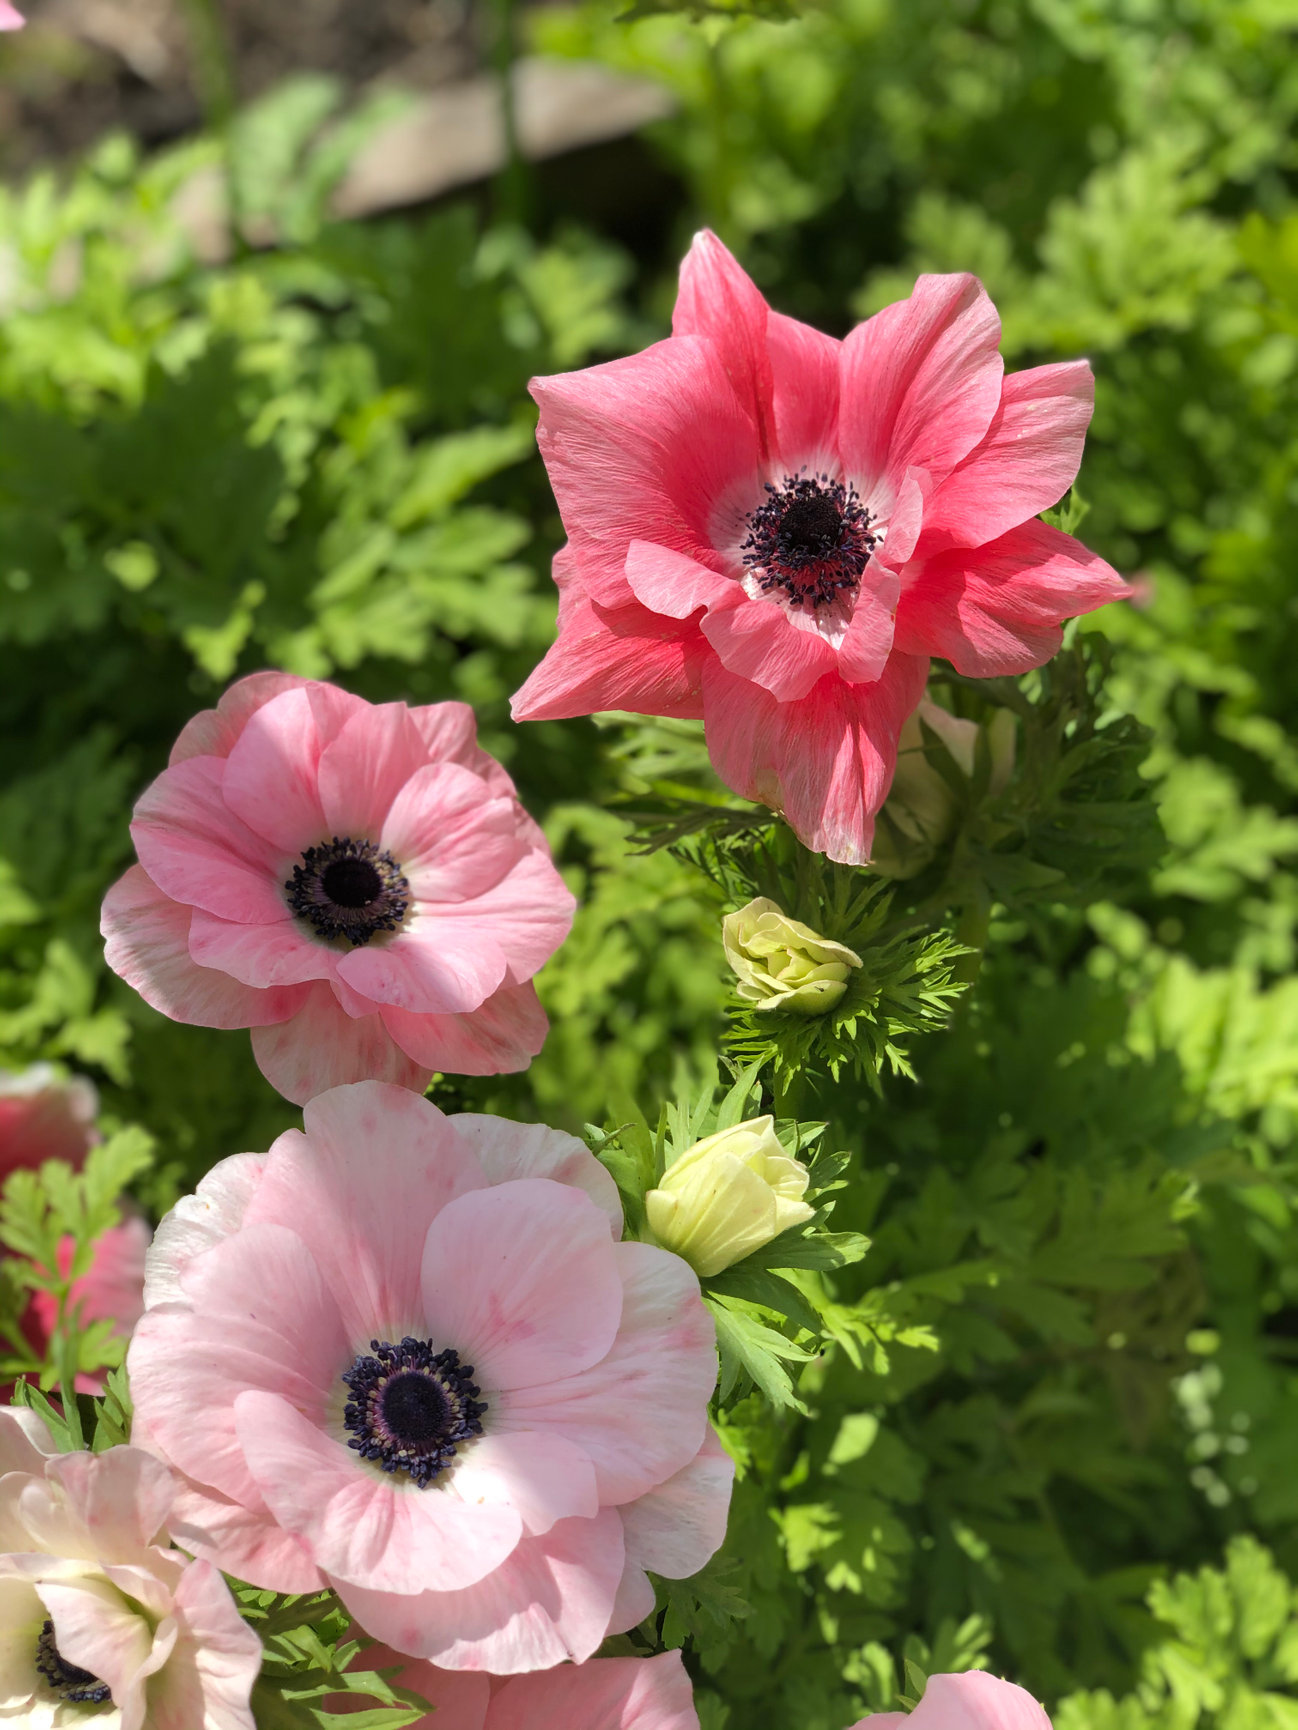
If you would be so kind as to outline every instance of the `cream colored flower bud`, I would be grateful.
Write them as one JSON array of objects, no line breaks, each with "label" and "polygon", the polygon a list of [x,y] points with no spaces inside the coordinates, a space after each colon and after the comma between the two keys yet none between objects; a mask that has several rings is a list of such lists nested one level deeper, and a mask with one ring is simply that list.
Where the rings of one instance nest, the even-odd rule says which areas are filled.
[{"label": "cream colored flower bud", "polygon": [[807,925],[784,914],[773,900],[759,897],[723,920],[722,931],[725,954],[739,980],[738,995],[755,1004],[758,1012],[783,1009],[807,1015],[824,1014],[842,998],[850,970],[861,965],[861,958],[846,946],[821,937]]},{"label": "cream colored flower bud", "polygon": [[808,1169],[786,1154],[774,1133],[773,1117],[763,1116],[710,1135],[683,1153],[667,1169],[660,1185],[645,1196],[648,1223],[659,1244],[684,1258],[701,1276],[713,1275],[754,1252],[790,1227],[808,1222],[815,1212],[802,1198],[810,1181]]},{"label": "cream colored flower bud", "polygon": [[[911,877],[923,869],[955,826],[958,803],[950,785],[929,761],[925,751],[922,726],[936,734],[965,778],[973,778],[980,727],[976,722],[956,717],[926,697],[904,723],[900,736],[896,770],[889,794],[879,815],[870,862],[873,869],[894,878]],[[1015,719],[1009,710],[999,709],[985,727],[991,762],[990,792],[994,795],[1003,791],[1012,776],[1015,754]]]}]

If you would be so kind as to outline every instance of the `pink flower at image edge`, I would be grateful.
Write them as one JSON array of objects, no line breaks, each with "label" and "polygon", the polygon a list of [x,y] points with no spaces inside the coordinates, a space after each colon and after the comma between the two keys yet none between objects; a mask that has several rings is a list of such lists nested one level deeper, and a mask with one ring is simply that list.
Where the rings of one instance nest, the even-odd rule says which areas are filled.
[{"label": "pink flower at image edge", "polygon": [[870,1715],[858,1722],[851,1730],[1051,1730],[1051,1723],[1043,1707],[1024,1689],[980,1670],[956,1674],[939,1674],[929,1677],[922,1699],[912,1713],[887,1713]]},{"label": "pink flower at image edge", "polygon": [[250,1028],[256,1061],[271,1084],[297,1104],[339,1083],[375,1077],[422,1091],[434,1070],[488,1075],[525,1068],[544,1043],[548,1025],[531,980],[570,929],[575,904],[504,769],[477,745],[472,711],[464,703],[372,705],[331,685],[272,672],[243,678],[183,730],[166,769],[138,800],[131,829],[140,861],[107,893],[101,918],[108,964],[171,1019],[205,1027]]},{"label": "pink flower at image edge", "polygon": [[569,539],[554,562],[560,600],[558,640],[513,700],[516,720],[559,718],[612,709],[703,720],[714,768],[736,792],[780,810],[806,845],[844,863],[868,863],[874,819],[891,783],[900,728],[923,694],[931,656],[942,656],[967,677],[1017,674],[1044,663],[1060,646],[1062,622],[1129,593],[1122,578],[1079,542],[1036,519],[1066,493],[1079,467],[1094,394],[1090,365],[1080,360],[1004,375],[996,308],[972,275],[921,276],[910,298],[886,308],[839,341],[773,311],[728,251],[705,231],[684,260],[671,337],[637,355],[531,383],[540,408],[538,439]]},{"label": "pink flower at image edge", "polygon": [[17,1169],[36,1170],[46,1159],[59,1159],[79,1170],[98,1138],[95,1125],[99,1101],[93,1084],[81,1077],[61,1078],[50,1064],[35,1064],[20,1072],[0,1071],[0,1183]]},{"label": "pink flower at image edge", "polygon": [[0,32],[11,31],[23,28],[27,20],[6,0],[0,0]]}]

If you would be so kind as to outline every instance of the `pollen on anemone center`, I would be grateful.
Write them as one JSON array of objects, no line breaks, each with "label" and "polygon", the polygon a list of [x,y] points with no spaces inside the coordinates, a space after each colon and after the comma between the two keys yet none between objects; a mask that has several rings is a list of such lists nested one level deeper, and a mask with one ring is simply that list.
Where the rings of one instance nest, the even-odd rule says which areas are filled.
[{"label": "pollen on anemone center", "polygon": [[823,474],[818,476],[786,476],[781,486],[766,483],[767,499],[748,515],[749,536],[741,545],[743,561],[763,594],[783,596],[788,607],[816,611],[854,598],[871,554],[883,538],[871,512],[863,506],[854,488]]},{"label": "pollen on anemone center", "polygon": [[37,1669],[59,1701],[71,1704],[101,1704],[110,1700],[110,1688],[93,1673],[71,1663],[62,1656],[57,1647],[52,1619],[46,1617],[39,1634],[35,1661]]},{"label": "pollen on anemone center", "polygon": [[354,946],[363,946],[381,932],[398,930],[403,923],[411,905],[409,883],[396,860],[370,841],[335,836],[329,842],[308,848],[284,888],[290,909],[325,940],[344,938]]},{"label": "pollen on anemone center", "polygon": [[461,1364],[457,1352],[451,1347],[435,1353],[431,1342],[405,1336],[399,1345],[372,1339],[370,1354],[359,1354],[341,1379],[352,1393],[344,1412],[345,1427],[353,1433],[347,1445],[386,1472],[405,1472],[420,1489],[432,1482],[454,1460],[459,1446],[482,1434],[481,1417],[488,1409],[472,1379],[474,1366]]}]

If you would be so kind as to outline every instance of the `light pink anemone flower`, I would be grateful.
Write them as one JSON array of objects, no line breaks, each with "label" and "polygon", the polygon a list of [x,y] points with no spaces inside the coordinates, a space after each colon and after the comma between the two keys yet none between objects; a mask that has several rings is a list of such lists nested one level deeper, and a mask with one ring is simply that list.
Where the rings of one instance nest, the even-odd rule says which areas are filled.
[{"label": "light pink anemone flower", "polygon": [[703,720],[715,769],[735,791],[781,811],[805,845],[846,863],[867,863],[876,815],[891,782],[901,724],[923,696],[930,655],[944,656],[964,675],[1016,674],[1041,664],[1059,648],[1062,621],[1129,593],[1121,577],[1077,541],[1034,519],[1066,493],[1079,467],[1094,389],[1084,360],[1004,375],[998,314],[974,276],[920,276],[913,293],[837,340],[774,312],[716,236],[703,232],[684,261],[671,337],[635,356],[531,383],[541,411],[538,438],[570,541],[554,561],[560,597],[559,639],[513,701],[516,720],[566,717],[608,708]]},{"label": "light pink anemone flower", "polygon": [[[562,1664],[546,1671],[511,1678],[441,1670],[425,1662],[407,1663],[394,1680],[425,1698],[436,1710],[417,1722],[411,1730],[699,1730],[691,1684],[678,1650],[647,1658],[592,1659],[580,1665]],[[370,1646],[359,1655],[352,1668],[371,1669],[400,1665],[403,1657],[387,1648]],[[329,1702],[331,1710],[347,1714],[363,1710],[371,1703],[358,1696],[335,1696]]]},{"label": "light pink anemone flower", "polygon": [[146,1307],[127,1356],[140,1439],[192,1481],[171,1528],[178,1542],[252,1584],[293,1593],[333,1586],[360,1626],[398,1651],[451,1668],[514,1674],[590,1657],[604,1638],[642,1621],[655,1601],[644,1570],[681,1578],[699,1570],[723,1539],[733,1470],[706,1418],[717,1367],[713,1326],[687,1264],[652,1245],[618,1242],[623,1221],[613,1180],[578,1140],[545,1128],[470,1114],[448,1119],[425,1098],[373,1081],[330,1090],[305,1107],[305,1133],[289,1131],[267,1153],[222,1161],[159,1228],[149,1260]]},{"label": "light pink anemone flower", "polygon": [[78,1170],[98,1138],[94,1127],[98,1109],[96,1089],[82,1077],[63,1078],[48,1064],[37,1064],[19,1072],[0,1071],[0,1184],[11,1172],[21,1169],[36,1170],[46,1159],[60,1159]]},{"label": "light pink anemone flower", "polygon": [[158,1539],[171,1511],[175,1482],[162,1464],[135,1446],[58,1455],[43,1423],[29,1410],[2,1409],[0,1413],[0,1719],[20,1721],[27,1730],[57,1730],[85,1718],[105,1730],[256,1730],[249,1697],[261,1664],[261,1642],[242,1617],[215,1567],[188,1558]]},{"label": "light pink anemone flower", "polygon": [[11,31],[23,28],[26,21],[22,15],[6,0],[0,0],[0,32]]},{"label": "light pink anemone flower", "polygon": [[851,1730],[944,1730],[1051,1730],[1050,1721],[1042,1706],[1022,1688],[981,1671],[972,1671],[964,1673],[931,1675],[922,1698],[912,1714],[894,1712],[870,1715],[858,1722]]},{"label": "light pink anemone flower", "polygon": [[530,981],[570,929],[575,901],[557,874],[541,831],[519,804],[509,775],[476,743],[473,713],[464,703],[373,705],[332,685],[271,672],[245,677],[182,730],[167,768],[139,799],[131,827],[140,860],[107,894],[101,918],[108,962],[156,1009],[178,1021],[220,1028],[250,1027],[256,1061],[273,1087],[297,1104],[338,1083],[377,1077],[422,1091],[434,1070],[486,1075],[525,1068],[543,1044],[548,1025]]}]

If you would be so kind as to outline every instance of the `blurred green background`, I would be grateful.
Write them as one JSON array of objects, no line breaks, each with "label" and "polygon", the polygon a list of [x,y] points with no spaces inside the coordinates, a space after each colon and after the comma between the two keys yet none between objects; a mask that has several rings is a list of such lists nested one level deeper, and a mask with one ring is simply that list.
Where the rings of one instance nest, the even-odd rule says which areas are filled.
[{"label": "blurred green background", "polygon": [[[569,1125],[609,1121],[621,1091],[655,1114],[675,1075],[707,1072],[728,997],[713,888],[666,853],[636,854],[612,799],[641,791],[656,765],[698,760],[697,731],[588,720],[514,728],[506,701],[551,641],[557,517],[533,443],[527,377],[623,353],[665,332],[676,261],[702,222],[718,229],[779,308],[840,334],[930,270],[975,270],[999,304],[1011,366],[1089,354],[1098,378],[1096,418],[1079,486],[1086,540],[1137,582],[1138,601],[1087,621],[1113,648],[1102,704],[1149,729],[1145,775],[1167,838],[1160,862],[1103,889],[996,909],[982,978],[950,1028],[914,1046],[917,1081],[826,1085],[815,1105],[860,1160],[834,1222],[871,1232],[876,1247],[841,1289],[847,1346],[807,1369],[804,1415],[737,1411],[730,1436],[745,1465],[725,1560],[666,1631],[691,1638],[705,1730],[830,1730],[895,1703],[907,1656],[927,1670],[984,1662],[1041,1693],[1061,1730],[1291,1730],[1298,1722],[1298,1229],[1295,1225],[1298,605],[1298,4],[1293,0],[829,0],[787,17],[718,9],[621,18],[599,3],[459,15],[465,71],[509,46],[649,79],[674,107],[635,136],[504,174],[421,208],[359,221],[331,218],[330,194],[395,99],[317,69],[238,94],[242,62],[194,58],[213,127],[187,135],[184,110],[30,171],[53,116],[89,76],[40,24],[0,46],[10,96],[13,176],[0,215],[0,1064],[51,1058],[96,1077],[112,1115],[156,1133],[159,1163],[138,1194],[156,1213],[224,1153],[261,1146],[294,1115],[260,1081],[244,1038],[165,1024],[104,971],[96,927],[101,893],[130,859],[129,808],[187,717],[242,672],[274,664],[384,698],[469,700],[583,901],[573,938],[540,979],[555,1031],[527,1077],[444,1089],[444,1097]],[[201,261],[178,214],[193,177],[230,175],[235,216],[225,257]]]}]

